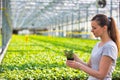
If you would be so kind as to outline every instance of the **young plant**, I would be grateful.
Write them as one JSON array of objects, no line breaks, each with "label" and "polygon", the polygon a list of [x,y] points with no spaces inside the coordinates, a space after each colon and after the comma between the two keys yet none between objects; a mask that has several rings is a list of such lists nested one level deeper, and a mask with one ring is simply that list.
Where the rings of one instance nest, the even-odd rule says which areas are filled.
[{"label": "young plant", "polygon": [[64,50],[65,55],[67,58],[67,60],[74,60],[73,53],[74,55],[73,50]]}]

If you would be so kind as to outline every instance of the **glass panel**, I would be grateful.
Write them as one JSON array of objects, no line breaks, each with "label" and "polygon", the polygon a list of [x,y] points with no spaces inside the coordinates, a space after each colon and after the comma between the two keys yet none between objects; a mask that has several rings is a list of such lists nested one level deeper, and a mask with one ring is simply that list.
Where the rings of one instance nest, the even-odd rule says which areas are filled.
[{"label": "glass panel", "polygon": [[1,9],[0,11],[0,47],[2,44],[2,37],[1,33],[2,25],[2,18]]},{"label": "glass panel", "polygon": [[2,0],[0,0],[0,49],[2,45],[2,36],[1,32],[2,28]]}]

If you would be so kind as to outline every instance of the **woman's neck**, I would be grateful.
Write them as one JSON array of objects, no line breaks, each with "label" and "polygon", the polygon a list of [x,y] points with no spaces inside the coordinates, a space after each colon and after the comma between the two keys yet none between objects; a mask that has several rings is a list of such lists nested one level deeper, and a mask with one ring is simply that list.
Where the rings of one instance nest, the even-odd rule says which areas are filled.
[{"label": "woman's neck", "polygon": [[103,43],[103,44],[111,40],[111,39],[107,33],[106,35],[104,35],[100,37],[101,39],[101,43]]}]

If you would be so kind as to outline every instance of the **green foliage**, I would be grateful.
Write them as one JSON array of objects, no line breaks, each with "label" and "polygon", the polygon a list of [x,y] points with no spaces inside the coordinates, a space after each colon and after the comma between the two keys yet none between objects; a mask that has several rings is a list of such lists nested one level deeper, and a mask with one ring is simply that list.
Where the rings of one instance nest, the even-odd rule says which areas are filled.
[{"label": "green foliage", "polygon": [[[66,58],[64,54],[64,50],[74,50],[74,54],[75,52],[79,57],[85,61],[88,61],[91,51],[93,47],[96,43],[97,41],[95,40],[70,38],[51,37],[44,36],[40,36],[32,35],[28,36],[28,42],[25,41],[25,36],[19,35],[13,35],[12,38],[11,42],[9,46],[6,54],[0,66],[0,80],[86,80],[88,76],[87,74],[80,70],[77,70],[67,67],[65,63],[66,63]],[[120,62],[120,59],[118,59],[117,66],[115,71],[113,75],[114,80],[120,79],[119,76],[120,78],[120,68],[118,67]]]},{"label": "green foliage", "polygon": [[74,60],[73,53],[74,55],[73,50],[64,50],[65,55],[67,58],[67,60]]}]

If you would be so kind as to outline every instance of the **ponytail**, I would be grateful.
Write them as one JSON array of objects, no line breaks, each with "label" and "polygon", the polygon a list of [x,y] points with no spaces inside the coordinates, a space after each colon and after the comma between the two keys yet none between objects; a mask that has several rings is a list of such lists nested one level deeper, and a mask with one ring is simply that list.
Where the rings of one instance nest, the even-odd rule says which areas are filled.
[{"label": "ponytail", "polygon": [[117,27],[113,18],[112,17],[108,18],[110,19],[109,22],[108,29],[109,35],[114,42],[116,43],[118,50],[118,56],[120,56],[120,36],[119,31]]}]

